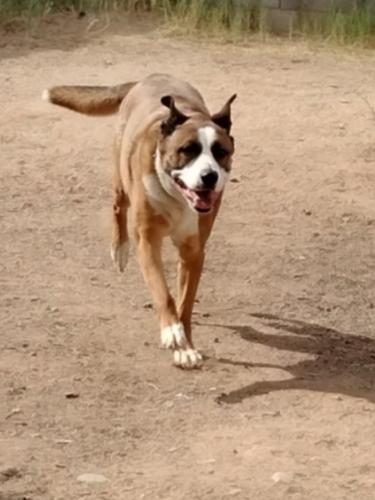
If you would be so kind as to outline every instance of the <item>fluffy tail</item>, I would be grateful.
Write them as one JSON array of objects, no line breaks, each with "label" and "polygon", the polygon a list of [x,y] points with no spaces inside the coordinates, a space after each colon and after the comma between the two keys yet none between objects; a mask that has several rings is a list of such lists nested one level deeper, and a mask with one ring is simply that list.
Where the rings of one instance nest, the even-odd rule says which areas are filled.
[{"label": "fluffy tail", "polygon": [[57,105],[62,106],[74,111],[93,116],[103,116],[113,114],[117,112],[122,101],[131,89],[135,86],[137,82],[130,82],[124,84],[110,87],[100,86],[57,86],[43,92],[42,99]]}]

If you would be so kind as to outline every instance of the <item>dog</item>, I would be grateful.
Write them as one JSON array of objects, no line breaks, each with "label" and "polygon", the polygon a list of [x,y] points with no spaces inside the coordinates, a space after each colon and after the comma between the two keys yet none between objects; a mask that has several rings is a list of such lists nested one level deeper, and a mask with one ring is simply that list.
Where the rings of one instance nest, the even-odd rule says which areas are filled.
[{"label": "dog", "polygon": [[[141,80],[110,87],[78,86],[57,86],[43,92],[44,100],[87,115],[100,116],[119,113],[119,124],[114,146],[114,166],[113,181],[114,193],[111,256],[120,271],[124,271],[128,256],[130,232],[136,243],[139,263],[145,280],[151,291],[154,306],[159,318],[162,346],[173,351],[174,365],[183,368],[199,368],[202,364],[202,355],[195,349],[192,338],[191,316],[205,258],[205,248],[221,203],[223,192],[231,170],[234,151],[234,140],[231,134],[231,105],[237,94],[232,95],[218,113],[210,114],[200,93],[188,83],[165,74],[153,74]],[[162,241],[168,235],[179,252],[178,277],[178,300],[176,304],[170,293],[163,272],[162,255]]]}]

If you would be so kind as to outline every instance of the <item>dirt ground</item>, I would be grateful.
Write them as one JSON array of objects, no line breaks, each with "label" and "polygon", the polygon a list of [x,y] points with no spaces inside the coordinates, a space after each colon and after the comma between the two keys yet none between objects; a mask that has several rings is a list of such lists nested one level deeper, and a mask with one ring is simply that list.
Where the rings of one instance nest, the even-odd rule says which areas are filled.
[{"label": "dirt ground", "polygon": [[[326,48],[284,41],[257,42],[241,47],[169,38],[148,23],[114,22],[107,26],[57,17],[38,34],[3,32],[0,38],[1,251],[0,457],[0,500],[15,500],[247,499],[339,500],[375,499],[375,206],[374,199],[375,171],[375,53]],[[125,275],[118,274],[109,260],[110,171],[111,141],[116,118],[92,119],[41,102],[41,90],[54,84],[113,84],[135,79],[157,71],[169,72],[198,86],[214,111],[235,91],[239,96],[234,106],[234,127],[237,149],[233,176],[208,249],[208,258],[195,312],[195,340],[207,359],[203,369],[188,373],[172,367],[172,354],[159,350],[159,333],[133,250]],[[175,277],[175,254],[167,244],[165,258],[171,284]]]}]

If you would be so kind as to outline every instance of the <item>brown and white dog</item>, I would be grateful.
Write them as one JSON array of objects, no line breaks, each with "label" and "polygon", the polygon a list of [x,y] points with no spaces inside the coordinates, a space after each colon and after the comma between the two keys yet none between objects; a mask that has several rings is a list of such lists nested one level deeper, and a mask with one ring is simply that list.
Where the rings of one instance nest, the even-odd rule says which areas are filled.
[{"label": "brown and white dog", "polygon": [[[128,223],[137,245],[139,262],[145,279],[151,291],[155,308],[159,316],[162,346],[174,350],[174,365],[185,368],[200,367],[203,357],[194,347],[192,339],[191,320],[194,302],[203,266],[205,245],[218,212],[224,187],[229,176],[235,143],[230,135],[231,122],[230,107],[236,95],[232,96],[218,113],[210,114],[199,92],[189,84],[164,74],[154,74],[140,81],[111,87],[58,86],[43,92],[43,98],[53,103],[85,114],[99,116],[119,112],[120,122],[115,144],[113,226],[111,253],[112,258],[122,272],[126,264],[129,246]],[[169,235],[179,252],[178,287],[178,300],[176,304],[169,291],[164,277],[161,252],[163,239]]]}]

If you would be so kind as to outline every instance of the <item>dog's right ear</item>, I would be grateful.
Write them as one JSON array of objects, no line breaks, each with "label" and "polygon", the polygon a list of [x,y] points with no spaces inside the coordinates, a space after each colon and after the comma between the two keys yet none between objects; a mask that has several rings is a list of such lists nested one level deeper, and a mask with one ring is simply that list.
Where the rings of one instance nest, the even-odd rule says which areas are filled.
[{"label": "dog's right ear", "polygon": [[174,98],[169,95],[161,97],[161,103],[168,108],[169,108],[170,112],[169,117],[161,123],[161,129],[163,136],[167,136],[173,133],[177,126],[181,125],[187,121],[188,117],[181,112],[176,108]]}]

